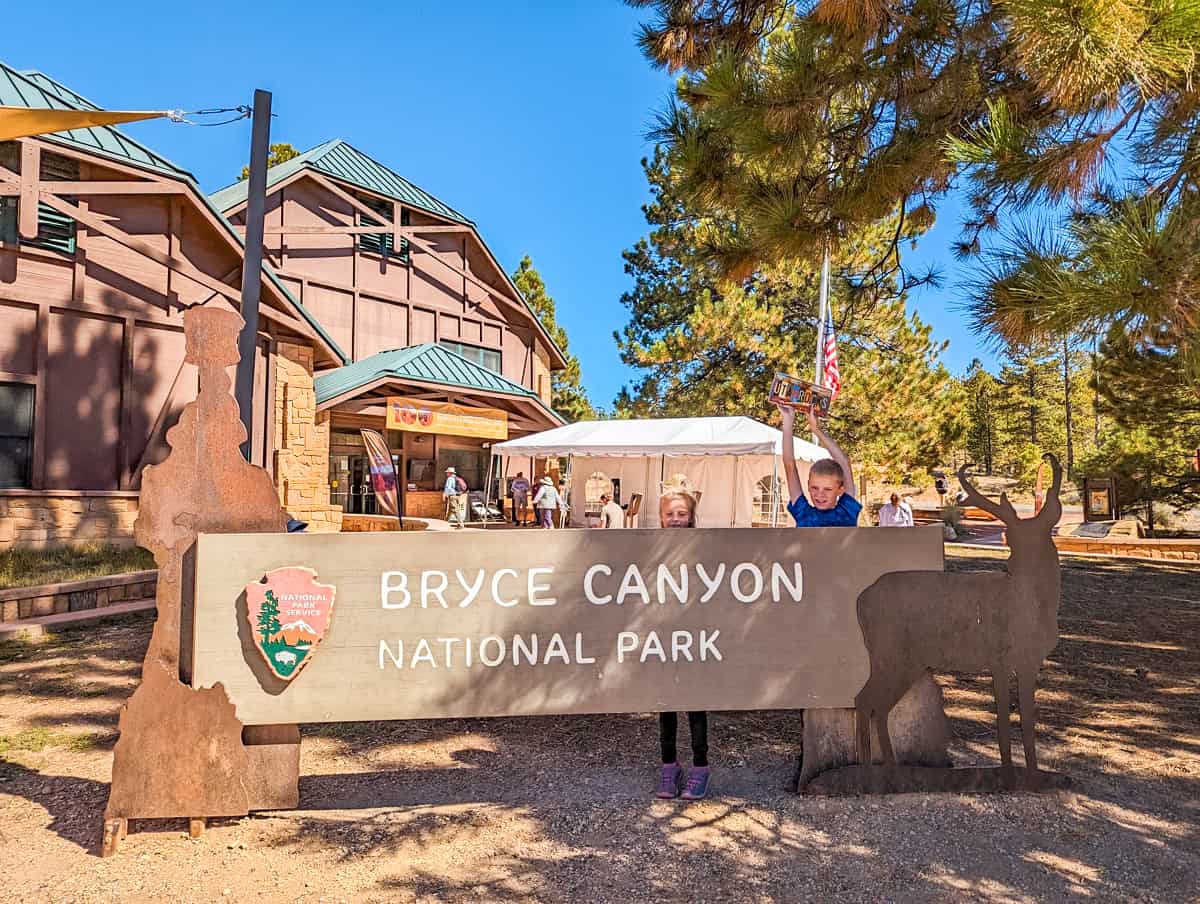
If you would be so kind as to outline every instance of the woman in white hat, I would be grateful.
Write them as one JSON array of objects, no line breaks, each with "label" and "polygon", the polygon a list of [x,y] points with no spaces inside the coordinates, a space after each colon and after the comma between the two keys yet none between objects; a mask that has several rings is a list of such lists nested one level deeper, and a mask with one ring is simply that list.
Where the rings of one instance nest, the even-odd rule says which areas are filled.
[{"label": "woman in white hat", "polygon": [[533,499],[533,503],[538,515],[540,526],[545,529],[553,529],[553,512],[560,507],[560,498],[551,478],[545,476],[540,479],[537,491]]}]

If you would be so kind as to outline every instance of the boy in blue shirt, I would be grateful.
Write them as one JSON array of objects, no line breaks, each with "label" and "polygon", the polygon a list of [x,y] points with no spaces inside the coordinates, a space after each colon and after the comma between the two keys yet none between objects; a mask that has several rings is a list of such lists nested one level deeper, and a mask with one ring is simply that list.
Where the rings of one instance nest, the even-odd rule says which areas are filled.
[{"label": "boy in blue shirt", "polygon": [[808,424],[813,433],[833,457],[812,463],[808,478],[806,499],[800,479],[794,455],[794,429],[795,409],[778,405],[782,417],[782,454],[790,501],[786,508],[795,520],[797,527],[855,527],[862,507],[860,502],[854,498],[855,487],[849,462],[843,451],[825,432],[812,410],[808,411]]}]

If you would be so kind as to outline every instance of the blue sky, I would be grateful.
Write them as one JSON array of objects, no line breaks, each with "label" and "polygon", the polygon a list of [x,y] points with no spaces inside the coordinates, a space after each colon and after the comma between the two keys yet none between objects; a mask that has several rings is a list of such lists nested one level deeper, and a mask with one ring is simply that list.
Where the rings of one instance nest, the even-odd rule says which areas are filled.
[{"label": "blue sky", "polygon": [[[144,109],[224,107],[250,102],[256,86],[274,92],[272,139],[306,149],[332,137],[342,137],[474,219],[501,263],[510,273],[523,254],[529,253],[555,299],[593,401],[606,406],[634,373],[622,366],[610,334],[627,319],[619,297],[629,286],[620,254],[646,231],[640,207],[648,197],[639,159],[651,152],[643,134],[672,87],[672,78],[646,64],[633,38],[641,14],[616,0],[509,3],[464,0],[451,4],[412,0],[399,4],[297,3],[206,3],[201,5],[121,2],[103,4],[70,2],[57,6],[53,39],[0,45],[0,58],[17,69],[39,68],[104,107]],[[199,128],[160,122],[124,126],[129,133],[195,174],[207,192],[235,179],[248,156],[248,124]],[[916,309],[951,346],[944,360],[958,373],[981,351],[955,308],[957,271],[947,247],[957,232],[957,205],[952,199],[941,222],[921,242],[909,262],[943,269],[944,288],[916,293]],[[4,14],[7,34],[48,35],[44,11],[19,3]]]}]

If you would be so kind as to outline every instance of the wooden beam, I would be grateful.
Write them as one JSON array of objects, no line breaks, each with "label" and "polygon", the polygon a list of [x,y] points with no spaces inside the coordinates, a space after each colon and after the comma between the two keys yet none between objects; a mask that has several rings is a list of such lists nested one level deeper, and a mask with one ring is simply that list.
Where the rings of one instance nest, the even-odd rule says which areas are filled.
[{"label": "wooden beam", "polygon": [[[431,255],[435,261],[457,275],[463,276],[470,282],[491,295],[511,306],[517,306],[528,316],[528,311],[506,294],[465,270],[447,262],[438,257],[437,249],[430,243],[414,235],[406,235],[412,245]],[[380,219],[380,214],[320,174],[309,174],[324,187],[364,215],[373,219]],[[393,224],[389,224],[392,228],[375,231],[396,232],[406,228]]]},{"label": "wooden beam", "polygon": [[133,411],[134,404],[133,393],[133,380],[135,360],[134,347],[136,320],[131,314],[123,318],[122,341],[122,356],[119,430],[117,456],[118,466],[118,488],[127,490],[129,486],[126,476],[130,469]]},{"label": "wooden beam", "polygon": [[[341,226],[297,225],[267,226],[264,230],[264,235],[354,235],[384,233],[396,233],[405,237],[414,235],[452,233],[470,233],[469,227],[461,226],[442,226],[416,227],[408,226],[396,227],[389,223],[384,223],[377,226]],[[236,223],[233,228],[240,233],[245,233],[245,226]]]},{"label": "wooden beam", "polygon": [[40,192],[38,198],[49,206],[159,264],[170,269],[236,302],[240,302],[240,289],[221,282],[206,274],[184,259],[174,257],[143,240],[130,235],[93,214],[50,193]]},{"label": "wooden beam", "polygon": [[[171,198],[168,207],[168,252],[171,257],[179,259],[182,255],[182,198]],[[167,269],[167,294],[168,303],[180,304],[179,295],[174,271]],[[231,276],[224,276],[221,281],[226,281]]]},{"label": "wooden beam", "polygon": [[[61,194],[68,194],[80,196],[113,195],[158,195],[185,194],[187,190],[182,184],[167,182],[127,181],[105,182],[101,181],[41,181],[38,190]],[[19,190],[0,185],[0,195],[18,194]]]},{"label": "wooden beam", "polygon": [[[201,271],[189,262],[157,248],[145,241],[128,234],[98,216],[47,192],[39,192],[39,200],[91,229],[112,239],[120,244],[240,305],[240,289],[218,280]],[[274,307],[264,306],[262,310],[270,310],[270,316],[306,337],[313,338],[314,329],[302,320]],[[0,181],[12,182],[17,174],[0,165]]]},{"label": "wooden beam", "polygon": [[36,377],[34,411],[33,457],[31,472],[31,488],[44,490],[47,458],[46,439],[46,396],[47,376],[49,357],[50,307],[48,302],[43,301],[38,308],[35,362],[35,371]]},{"label": "wooden beam", "polygon": [[32,142],[21,142],[21,168],[19,178],[19,210],[18,231],[21,238],[30,240],[38,238],[38,187],[40,175],[40,146]]},{"label": "wooden beam", "polygon": [[[83,308],[84,302],[84,290],[88,276],[88,227],[76,228],[76,260],[71,282],[71,303]],[[79,175],[85,175],[89,167],[87,163],[79,163]],[[88,199],[84,198],[79,203],[79,210],[88,210]]]}]

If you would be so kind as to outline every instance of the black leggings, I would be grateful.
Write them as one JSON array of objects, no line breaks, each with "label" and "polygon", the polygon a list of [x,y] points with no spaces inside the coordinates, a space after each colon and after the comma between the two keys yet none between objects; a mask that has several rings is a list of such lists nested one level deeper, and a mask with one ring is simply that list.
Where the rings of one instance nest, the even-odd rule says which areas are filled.
[{"label": "black leggings", "polygon": [[[706,712],[688,712],[688,718],[693,756],[693,765],[697,767],[708,767],[708,725]],[[676,740],[678,721],[676,712],[661,712],[660,717],[660,739],[663,764],[671,764],[677,762]]]}]

